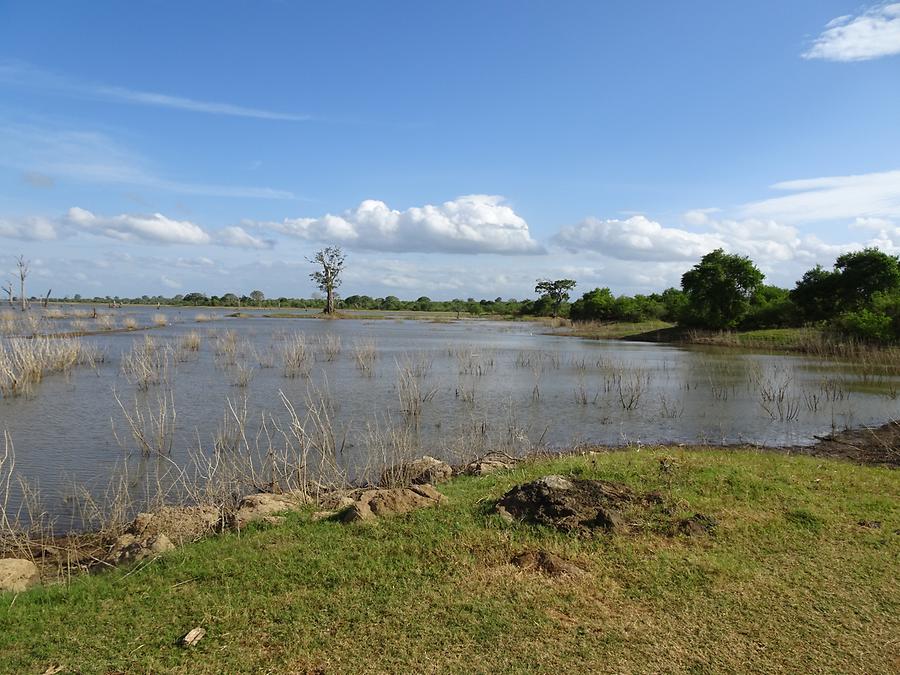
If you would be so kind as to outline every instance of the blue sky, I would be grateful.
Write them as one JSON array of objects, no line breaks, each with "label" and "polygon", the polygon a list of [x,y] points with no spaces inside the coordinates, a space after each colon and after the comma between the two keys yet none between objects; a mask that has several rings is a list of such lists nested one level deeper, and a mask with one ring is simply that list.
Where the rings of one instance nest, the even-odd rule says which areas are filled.
[{"label": "blue sky", "polygon": [[900,3],[830,0],[733,2],[238,2],[50,3],[37,1],[0,4],[0,277],[11,275],[14,255],[22,253],[34,261],[33,292],[135,295],[262,290],[268,295],[311,295],[306,257],[326,244],[342,244],[349,254],[344,294],[450,297],[529,297],[537,277],[574,277],[581,292],[602,285],[627,294],[672,286],[702,254],[718,246],[751,256],[776,284],[789,285],[814,263],[831,264],[839,252],[871,244],[900,253]]}]

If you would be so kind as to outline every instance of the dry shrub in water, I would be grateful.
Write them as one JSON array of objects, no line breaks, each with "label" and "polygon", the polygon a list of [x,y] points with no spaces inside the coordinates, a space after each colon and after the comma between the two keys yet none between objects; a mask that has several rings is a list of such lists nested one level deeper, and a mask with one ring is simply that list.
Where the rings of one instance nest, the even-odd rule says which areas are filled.
[{"label": "dry shrub in water", "polygon": [[140,389],[145,390],[152,386],[168,381],[172,358],[172,351],[168,344],[158,345],[152,337],[148,335],[142,340],[135,340],[130,351],[122,356],[122,371],[126,378]]},{"label": "dry shrub in water", "polygon": [[323,360],[330,362],[336,360],[342,350],[342,343],[341,336],[329,333],[318,338],[317,342],[322,354]]},{"label": "dry shrub in water", "polygon": [[96,319],[96,325],[99,330],[113,330],[116,326],[115,318],[109,314],[99,315]]},{"label": "dry shrub in water", "polygon": [[93,365],[103,358],[96,349],[83,346],[79,338],[50,338],[42,337],[33,339],[15,338],[0,341],[0,395],[6,397],[17,396],[30,392],[32,386],[40,382],[46,374],[67,372],[78,365]]},{"label": "dry shrub in water", "polygon": [[301,333],[297,333],[286,337],[282,344],[281,349],[283,372],[284,376],[289,378],[304,377],[308,377],[310,369],[310,355],[305,336]]},{"label": "dry shrub in water", "polygon": [[354,343],[353,350],[356,366],[360,372],[369,377],[374,376],[374,369],[377,356],[377,347],[374,339],[368,338],[358,340]]},{"label": "dry shrub in water", "polygon": [[200,333],[196,330],[192,330],[180,338],[179,343],[179,348],[185,351],[194,352],[199,351],[202,340]]}]

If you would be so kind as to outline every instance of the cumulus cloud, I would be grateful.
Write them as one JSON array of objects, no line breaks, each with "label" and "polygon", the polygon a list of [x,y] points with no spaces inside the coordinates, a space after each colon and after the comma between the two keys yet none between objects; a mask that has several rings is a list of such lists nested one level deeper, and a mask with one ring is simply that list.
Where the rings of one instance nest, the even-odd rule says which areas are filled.
[{"label": "cumulus cloud", "polygon": [[216,233],[216,243],[227,246],[232,246],[245,248],[266,249],[271,248],[274,244],[273,240],[259,237],[252,235],[243,228],[239,226],[228,226]]},{"label": "cumulus cloud", "polygon": [[[828,264],[841,253],[869,246],[876,246],[888,252],[900,251],[900,230],[888,221],[872,219],[860,219],[849,226],[874,230],[874,235],[862,242],[828,243],[813,234],[805,234],[795,226],[770,219],[715,219],[710,215],[715,210],[705,209],[688,212],[681,217],[684,222],[703,223],[701,232],[666,226],[642,216],[635,216],[625,220],[588,218],[578,224],[561,228],[553,241],[567,250],[597,254],[605,267],[619,269],[621,278],[631,280],[632,285],[652,288],[651,279],[675,278],[711,250],[721,248],[729,252],[748,256],[777,283],[791,283],[808,267],[817,263]],[[643,264],[634,266],[635,260]]]},{"label": "cumulus cloud", "polygon": [[525,254],[542,253],[543,249],[531,236],[528,225],[502,197],[489,195],[467,195],[441,204],[410,208],[403,211],[391,209],[382,201],[367,200],[339,215],[328,214],[317,218],[299,218],[259,224],[275,231],[305,240],[338,243],[351,248],[400,252],[435,252]]},{"label": "cumulus cloud", "polygon": [[139,240],[156,243],[175,244],[207,244],[211,242],[211,236],[197,225],[188,221],[173,220],[159,213],[145,216],[126,214],[106,217],[98,216],[87,210],[73,206],[68,212],[67,219],[71,224],[86,231],[125,241]]},{"label": "cumulus cloud", "polygon": [[803,58],[847,62],[869,60],[885,56],[900,54],[900,2],[873,6],[857,16],[847,15],[835,18],[826,25],[825,29],[815,40],[810,48],[803,54]]},{"label": "cumulus cloud", "polygon": [[555,238],[555,242],[572,251],[589,250],[614,258],[626,260],[665,261],[693,260],[724,244],[720,237],[711,233],[699,234],[676,228],[664,227],[659,223],[640,215],[623,220],[616,219],[604,220],[589,217],[575,225],[563,227]]},{"label": "cumulus cloud", "polygon": [[855,175],[826,177],[787,181],[773,185],[773,189],[795,193],[746,204],[738,211],[742,217],[759,218],[769,218],[788,223],[796,223],[850,219],[861,217],[891,218],[900,217],[900,170]]}]

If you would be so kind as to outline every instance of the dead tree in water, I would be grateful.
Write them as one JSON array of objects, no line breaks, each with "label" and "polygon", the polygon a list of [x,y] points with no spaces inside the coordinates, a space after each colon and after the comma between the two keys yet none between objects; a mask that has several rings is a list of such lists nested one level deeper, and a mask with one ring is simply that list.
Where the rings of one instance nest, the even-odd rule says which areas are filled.
[{"label": "dead tree in water", "polygon": [[316,284],[320,290],[326,293],[326,300],[325,313],[332,316],[335,311],[335,290],[341,283],[340,275],[344,267],[345,256],[339,247],[328,247],[317,252],[314,258],[307,260],[322,267],[321,271],[314,272],[309,276]]},{"label": "dead tree in water", "polygon": [[3,291],[7,294],[8,298],[8,303],[11,307],[13,304],[13,289],[11,281],[7,281],[3,287]]},{"label": "dead tree in water", "polygon": [[42,300],[42,304],[43,308],[47,308],[49,303],[49,299],[52,292],[52,287],[47,293],[45,297]]},{"label": "dead tree in water", "polygon": [[20,294],[21,310],[24,311],[27,309],[27,302],[25,294],[25,281],[29,273],[29,263],[24,257],[24,255],[20,255],[17,260],[17,265],[20,281]]}]

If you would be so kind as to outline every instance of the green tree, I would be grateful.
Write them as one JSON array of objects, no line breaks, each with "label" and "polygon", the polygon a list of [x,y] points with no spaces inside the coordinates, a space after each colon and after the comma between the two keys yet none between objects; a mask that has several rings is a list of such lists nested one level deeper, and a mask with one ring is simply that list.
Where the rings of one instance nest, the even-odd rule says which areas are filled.
[{"label": "green tree", "polygon": [[254,303],[258,307],[265,301],[265,296],[263,292],[259,290],[255,290],[250,293],[250,297]]},{"label": "green tree", "polygon": [[570,318],[577,321],[600,321],[613,319],[616,302],[609,288],[595,288],[594,290],[587,292],[578,300],[573,303],[570,309]]},{"label": "green tree", "polygon": [[807,271],[790,292],[790,297],[804,320],[809,321],[819,321],[831,318],[836,314],[839,302],[838,291],[839,273],[823,269],[819,264]]},{"label": "green tree", "polygon": [[553,309],[553,316],[558,317],[562,304],[568,300],[570,296],[570,291],[574,289],[576,285],[575,281],[568,279],[553,280],[543,279],[538,279],[535,288],[535,292],[541,295],[542,298],[549,298]]},{"label": "green tree", "polygon": [[875,248],[867,248],[863,250],[846,253],[837,258],[834,268],[838,276],[838,291],[843,309],[851,309],[868,304],[875,293],[895,291],[900,287],[900,263],[897,256],[889,255]]},{"label": "green tree", "polygon": [[684,319],[686,324],[715,329],[725,329],[737,327],[744,318],[750,306],[750,302],[765,277],[748,257],[726,253],[721,249],[716,249],[703,257],[700,262],[682,276],[682,287],[687,299]]}]

